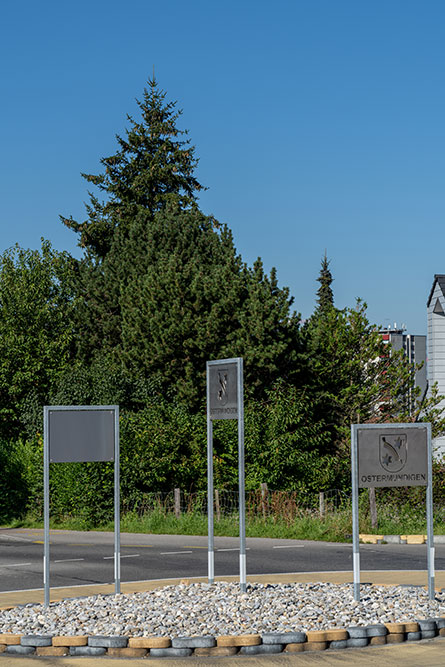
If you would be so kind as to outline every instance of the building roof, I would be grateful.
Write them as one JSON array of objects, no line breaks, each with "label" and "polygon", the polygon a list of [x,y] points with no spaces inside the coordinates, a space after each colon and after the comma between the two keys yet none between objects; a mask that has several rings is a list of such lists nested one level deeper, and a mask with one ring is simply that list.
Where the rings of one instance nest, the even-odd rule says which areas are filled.
[{"label": "building roof", "polygon": [[445,274],[435,274],[433,283],[427,302],[427,307],[429,306],[431,301],[436,284],[436,282],[438,283],[443,295],[444,295],[445,298]]}]

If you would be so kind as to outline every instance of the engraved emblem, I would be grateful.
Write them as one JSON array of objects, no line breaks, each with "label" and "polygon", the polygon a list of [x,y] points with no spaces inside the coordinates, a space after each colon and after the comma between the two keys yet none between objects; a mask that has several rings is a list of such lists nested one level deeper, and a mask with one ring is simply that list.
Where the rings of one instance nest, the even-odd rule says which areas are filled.
[{"label": "engraved emblem", "polygon": [[407,460],[407,437],[404,433],[400,435],[380,435],[380,462],[382,466],[386,471],[395,473],[401,471],[406,464]]},{"label": "engraved emblem", "polygon": [[225,369],[221,370],[218,370],[218,375],[217,398],[220,405],[226,405],[228,398],[228,371]]}]

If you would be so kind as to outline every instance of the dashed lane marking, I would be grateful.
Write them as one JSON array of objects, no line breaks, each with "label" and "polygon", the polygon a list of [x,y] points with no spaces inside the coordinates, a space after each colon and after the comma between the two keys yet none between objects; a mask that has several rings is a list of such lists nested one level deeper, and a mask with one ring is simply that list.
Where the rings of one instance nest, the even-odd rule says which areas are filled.
[{"label": "dashed lane marking", "polygon": [[304,545],[276,545],[278,546],[273,546],[274,549],[280,549],[297,548],[304,548]]}]

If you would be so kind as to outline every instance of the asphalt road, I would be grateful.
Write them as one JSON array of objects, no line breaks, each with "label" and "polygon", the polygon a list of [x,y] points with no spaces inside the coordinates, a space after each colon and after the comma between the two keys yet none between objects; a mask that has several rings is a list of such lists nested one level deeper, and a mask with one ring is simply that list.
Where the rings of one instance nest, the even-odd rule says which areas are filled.
[{"label": "asphalt road", "polygon": [[[207,575],[207,538],[194,536],[146,535],[125,533],[121,535],[121,578],[122,582]],[[51,587],[106,583],[112,583],[114,579],[113,543],[114,537],[112,533],[61,531],[51,531],[50,566],[50,583]],[[347,544],[277,539],[247,538],[247,574],[256,574],[335,571],[352,571],[352,544]],[[42,587],[43,557],[43,531],[0,529],[0,591],[22,590]],[[427,570],[426,545],[361,545],[361,570]],[[239,541],[235,538],[215,537],[215,576],[237,575],[239,571]],[[435,570],[445,570],[445,545],[436,545]]]}]

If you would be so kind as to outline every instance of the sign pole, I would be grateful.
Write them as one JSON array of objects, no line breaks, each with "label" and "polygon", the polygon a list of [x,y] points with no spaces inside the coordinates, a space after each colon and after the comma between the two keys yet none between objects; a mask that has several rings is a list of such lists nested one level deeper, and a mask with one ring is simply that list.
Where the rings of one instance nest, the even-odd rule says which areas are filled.
[{"label": "sign pole", "polygon": [[435,556],[433,526],[432,465],[431,424],[422,422],[407,423],[357,424],[351,426],[351,446],[353,538],[354,576],[354,598],[359,601],[359,545],[358,522],[358,488],[414,486],[426,486],[427,547],[428,587],[429,598],[434,600],[434,560]]},{"label": "sign pole", "polygon": [[352,518],[353,540],[353,586],[354,600],[358,602],[360,599],[360,563],[359,540],[359,522],[358,499],[358,473],[357,450],[357,435],[355,425],[351,425],[351,460],[352,482]]},{"label": "sign pole", "polygon": [[434,566],[435,555],[433,525],[433,504],[432,481],[432,453],[431,430],[431,424],[427,424],[428,469],[428,482],[426,490],[427,528],[427,552],[428,574],[428,593],[431,600],[435,599],[435,564]]},{"label": "sign pole", "polygon": [[214,493],[213,484],[213,426],[210,414],[210,400],[209,366],[208,362],[206,371],[207,375],[207,490],[208,512],[208,584],[214,584],[214,510],[213,497]]},{"label": "sign pole", "polygon": [[239,358],[237,368],[238,398],[238,443],[239,465],[239,520],[240,542],[240,591],[246,592],[246,548],[245,525],[245,471],[244,448],[244,416],[243,393],[243,360]]},{"label": "sign pole", "polygon": [[49,561],[50,557],[49,515],[49,460],[48,417],[48,409],[45,405],[44,410],[44,548],[43,569],[44,591],[44,607],[47,608],[50,603]]},{"label": "sign pole", "polygon": [[114,411],[114,435],[115,433],[114,448],[115,453],[114,460],[114,502],[115,506],[114,511],[115,533],[115,548],[114,559],[115,581],[115,593],[120,594],[120,508],[120,460],[119,437],[119,407],[117,406]]},{"label": "sign pole", "polygon": [[115,523],[114,546],[114,561],[115,593],[120,593],[120,484],[119,461],[119,406],[44,406],[44,468],[43,472],[44,496],[44,552],[43,563],[44,607],[48,607],[50,603],[50,533],[49,526],[50,506],[49,479],[50,463],[101,461],[114,461],[114,519]]},{"label": "sign pole", "polygon": [[208,505],[208,583],[214,583],[214,506],[213,497],[214,493],[213,484],[213,420],[238,419],[238,425],[239,525],[240,547],[240,591],[246,591],[246,548],[245,525],[245,470],[244,447],[244,416],[243,393],[243,358],[232,358],[211,361],[207,361],[206,370],[207,394],[207,483]]}]

